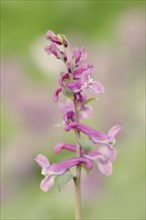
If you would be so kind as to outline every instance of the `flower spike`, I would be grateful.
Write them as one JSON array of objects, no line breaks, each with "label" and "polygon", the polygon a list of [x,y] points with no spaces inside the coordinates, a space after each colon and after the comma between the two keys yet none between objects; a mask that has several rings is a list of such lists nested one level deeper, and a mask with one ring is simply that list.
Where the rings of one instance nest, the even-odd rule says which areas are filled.
[{"label": "flower spike", "polygon": [[[81,175],[82,165],[83,163],[88,171],[92,168],[92,163],[96,164],[99,170],[103,175],[108,176],[112,174],[113,168],[113,162],[117,156],[117,150],[113,147],[115,140],[121,129],[120,125],[113,126],[107,133],[103,133],[80,122],[81,120],[88,119],[92,116],[93,110],[89,103],[98,98],[94,95],[105,93],[105,88],[101,83],[93,79],[93,75],[94,69],[92,63],[86,62],[87,56],[87,52],[84,47],[78,48],[79,47],[74,47],[70,55],[68,52],[68,39],[62,34],[55,34],[52,30],[48,30],[44,38],[50,43],[43,49],[48,56],[52,55],[57,59],[61,61],[65,67],[64,72],[60,71],[60,75],[58,79],[58,85],[53,95],[53,101],[58,102],[60,97],[60,93],[67,98],[66,102],[58,104],[59,110],[63,119],[61,123],[55,126],[65,127],[63,128],[68,132],[73,130],[75,134],[76,143],[72,144],[64,143],[58,143],[54,148],[54,153],[58,154],[65,150],[69,151],[75,154],[75,157],[56,163],[50,164],[48,159],[44,155],[40,154],[34,159],[41,168],[41,172],[44,177],[40,184],[41,191],[47,192],[53,185],[56,177],[59,176],[58,181],[58,188],[61,189],[68,181],[73,180],[75,187],[75,219],[81,219],[80,213],[81,211],[81,196],[79,192],[81,191]],[[75,172],[73,168],[70,173],[70,171],[71,167],[77,167]],[[82,132],[87,138],[81,137]],[[94,96],[88,97],[87,91],[90,95]]]}]

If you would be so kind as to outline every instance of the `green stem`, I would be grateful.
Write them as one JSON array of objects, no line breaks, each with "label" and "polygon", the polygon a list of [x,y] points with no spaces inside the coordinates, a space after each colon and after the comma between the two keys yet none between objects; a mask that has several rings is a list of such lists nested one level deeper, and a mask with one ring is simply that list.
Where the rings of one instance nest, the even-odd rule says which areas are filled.
[{"label": "green stem", "polygon": [[[81,220],[81,165],[78,165],[76,168],[76,177],[74,178],[75,192],[75,220]],[[74,132],[75,130],[75,135],[77,143],[77,157],[80,157],[81,155],[81,149],[79,144],[78,143],[78,142],[80,138],[80,133],[79,131],[75,129]],[[74,105],[76,120],[76,122],[79,122],[79,110],[78,112],[76,101],[74,96]]]},{"label": "green stem", "polygon": [[[75,194],[75,220],[81,220],[81,165],[78,165],[76,168],[76,176],[74,178]],[[77,145],[77,151],[76,156],[79,157],[81,156],[81,148],[79,144],[80,134],[80,132],[78,130],[74,129]],[[76,122],[79,122],[79,112],[75,97],[74,98],[73,100],[74,104],[75,114]],[[72,82],[73,79],[73,75],[71,74],[69,74],[69,77]],[[64,47],[64,52],[66,55],[67,57],[67,48]],[[67,61],[65,64],[67,68]]]}]

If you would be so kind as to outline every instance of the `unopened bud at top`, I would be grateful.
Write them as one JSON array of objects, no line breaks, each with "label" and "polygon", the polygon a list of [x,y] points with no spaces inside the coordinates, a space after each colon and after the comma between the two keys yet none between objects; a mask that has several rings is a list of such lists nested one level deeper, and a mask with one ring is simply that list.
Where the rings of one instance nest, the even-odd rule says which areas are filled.
[{"label": "unopened bud at top", "polygon": [[58,36],[57,34],[58,38],[64,47],[68,47],[68,42],[66,36],[62,34],[58,34]]},{"label": "unopened bud at top", "polygon": [[45,37],[46,39],[51,41],[52,42],[57,44],[58,45],[63,45],[64,47],[68,47],[68,45],[67,38],[62,34],[55,35],[55,33],[53,31],[49,30],[48,30]]}]

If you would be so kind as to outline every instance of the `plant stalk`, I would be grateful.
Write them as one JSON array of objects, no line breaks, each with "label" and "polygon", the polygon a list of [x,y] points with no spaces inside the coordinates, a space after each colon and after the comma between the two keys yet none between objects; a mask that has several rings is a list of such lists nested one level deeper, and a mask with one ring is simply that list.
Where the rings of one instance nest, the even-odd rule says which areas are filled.
[{"label": "plant stalk", "polygon": [[[75,194],[75,220],[81,220],[81,165],[78,165],[76,168],[76,176],[74,178]],[[80,136],[80,132],[76,129],[74,129],[76,140],[77,149],[76,156],[79,157],[81,156],[81,148],[79,144]],[[79,122],[79,112],[75,97],[75,95],[73,99],[75,114],[76,122]],[[71,80],[73,80],[73,78],[72,74],[69,74],[70,81]],[[67,56],[67,48],[64,47],[64,51]],[[67,61],[65,64],[67,68]]]},{"label": "plant stalk", "polygon": [[[78,165],[76,168],[76,177],[74,178],[75,192],[75,220],[81,220],[81,165]],[[79,157],[81,156],[81,148],[79,144],[80,134],[80,132],[79,131],[75,129],[76,130],[74,130],[77,143],[77,152],[76,156]],[[76,122],[79,122],[79,111],[77,107],[77,104],[74,96],[74,106],[75,112]]]}]

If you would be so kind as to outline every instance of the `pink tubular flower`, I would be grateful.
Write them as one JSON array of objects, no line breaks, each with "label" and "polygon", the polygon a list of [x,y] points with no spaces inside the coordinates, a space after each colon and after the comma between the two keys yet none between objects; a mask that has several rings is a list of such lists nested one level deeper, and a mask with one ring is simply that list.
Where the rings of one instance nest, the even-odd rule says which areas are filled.
[{"label": "pink tubular flower", "polygon": [[58,87],[55,91],[53,95],[53,101],[56,102],[57,102],[59,98],[59,94],[62,90],[62,87]]},{"label": "pink tubular flower", "polygon": [[91,77],[91,73],[89,69],[85,71],[84,71],[82,75],[81,76],[82,87],[81,88],[82,91],[87,90],[88,90],[96,94],[104,93],[105,89],[104,91],[104,86],[99,82],[98,81],[94,81]]},{"label": "pink tubular flower", "polygon": [[46,176],[45,177],[41,182],[40,187],[42,191],[46,192],[52,187],[54,183],[54,179],[56,176],[63,175],[65,173],[72,167],[80,164],[83,163],[87,166],[86,167],[88,170],[91,169],[92,165],[89,159],[79,157],[73,158],[70,159],[62,162],[50,165],[50,164],[47,158],[44,156],[40,154],[40,156],[39,154],[35,160],[42,169],[42,175]]},{"label": "pink tubular flower", "polygon": [[[93,65],[88,63],[89,64],[84,64],[82,65],[77,69],[73,72],[73,80],[79,80],[84,72],[87,71],[90,73],[90,76],[93,72]],[[61,75],[59,79],[59,83],[61,86],[65,86],[64,81],[65,79],[69,79],[70,78],[69,73],[67,73],[63,74],[62,77]],[[69,71],[70,73],[70,70]]]},{"label": "pink tubular flower", "polygon": [[93,65],[89,63],[87,64],[80,65],[78,69],[76,69],[73,73],[73,79],[80,79],[82,75],[84,72],[85,71],[91,72],[89,73],[92,74],[93,72]]},{"label": "pink tubular flower", "polygon": [[64,103],[59,103],[59,110],[61,113],[63,117],[65,124],[69,124],[70,122],[74,122],[75,120],[75,116],[73,103],[69,98],[64,105]]},{"label": "pink tubular flower", "polygon": [[86,96],[84,94],[84,96],[80,93],[76,93],[75,96],[76,102],[81,104],[82,103],[87,100]]},{"label": "pink tubular flower", "polygon": [[82,83],[79,79],[79,81],[73,81],[65,84],[65,87],[69,89],[74,93],[80,93],[82,91],[81,86],[82,88]]},{"label": "pink tubular flower", "polygon": [[[75,120],[75,115],[73,103],[69,98],[64,105],[64,103],[59,103],[59,110],[61,113],[63,117],[65,123],[67,126],[70,122],[74,122]],[[92,111],[93,113],[92,107],[91,107],[88,105],[81,105],[80,109],[79,110],[79,117],[81,120],[90,118],[92,115]]]},{"label": "pink tubular flower", "polygon": [[112,146],[108,145],[102,145],[102,146],[98,148],[98,150],[94,151],[92,150],[87,156],[87,154],[82,156],[85,158],[90,159],[90,160],[95,162],[97,165],[99,169],[104,175],[108,176],[112,174],[112,160],[113,162],[116,158],[117,154],[116,148],[115,150]]},{"label": "pink tubular flower", "polygon": [[69,73],[64,73],[64,74],[60,76],[59,80],[59,84],[62,86],[65,86],[64,81],[65,79],[69,79]]},{"label": "pink tubular flower", "polygon": [[[60,153],[63,149],[68,150],[72,152],[76,152],[77,150],[77,149],[76,145],[72,144],[59,143],[55,146],[54,151],[56,153]],[[81,152],[82,156],[84,154],[86,154],[85,148],[84,150],[82,147]]]},{"label": "pink tubular flower", "polygon": [[95,81],[91,78],[92,68],[87,68],[87,69],[83,71],[79,80],[77,81],[73,81],[65,84],[65,87],[69,88],[71,90],[75,93],[77,93],[88,90],[94,93],[95,94],[105,93],[104,92],[104,87],[100,82],[96,81]]},{"label": "pink tubular flower", "polygon": [[[81,149],[81,153],[82,157],[86,158],[96,163],[99,169],[104,175],[108,176],[112,174],[112,160],[113,162],[116,158],[117,154],[117,150],[110,145],[106,145],[104,144],[96,150],[91,150],[89,154],[86,154],[86,152],[84,148]],[[56,153],[60,153],[63,149],[68,150],[72,152],[76,152],[76,145],[70,144],[69,144],[60,143],[55,146],[54,151]]]},{"label": "pink tubular flower", "polygon": [[85,48],[74,48],[72,52],[72,59],[75,60],[75,66],[77,67],[80,63],[82,61],[86,60],[87,56],[87,52],[86,52]]},{"label": "pink tubular flower", "polygon": [[70,131],[72,129],[76,129],[81,132],[85,134],[91,139],[93,143],[99,143],[110,144],[114,142],[115,140],[116,135],[120,132],[121,128],[119,125],[116,125],[111,128],[108,133],[109,134],[105,134],[95,130],[95,129],[89,127],[89,126],[81,124],[76,122],[73,122],[71,123],[67,126],[66,126],[65,130],[68,131]]},{"label": "pink tubular flower", "polygon": [[[82,65],[77,69],[73,72],[73,80],[77,80],[81,78],[82,74],[86,71],[88,71],[91,75],[93,71],[93,65],[89,63],[88,64],[84,64]],[[69,79],[70,78],[69,73],[64,73],[61,77],[60,75],[59,82],[59,83],[61,86],[65,86],[64,81],[65,79]],[[69,71],[70,73],[70,70]]]},{"label": "pink tubular flower", "polygon": [[51,43],[50,45],[45,47],[44,49],[45,51],[48,55],[52,54],[58,59],[64,60],[62,61],[65,62],[67,61],[67,57],[65,53],[64,52],[59,50],[55,43]]},{"label": "pink tubular flower", "polygon": [[91,106],[87,105],[81,105],[80,111],[79,112],[79,116],[80,120],[87,119],[91,118],[92,116],[93,110]]}]

